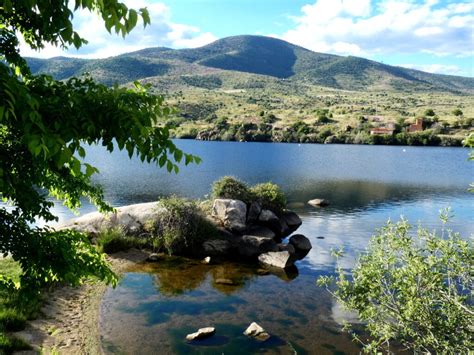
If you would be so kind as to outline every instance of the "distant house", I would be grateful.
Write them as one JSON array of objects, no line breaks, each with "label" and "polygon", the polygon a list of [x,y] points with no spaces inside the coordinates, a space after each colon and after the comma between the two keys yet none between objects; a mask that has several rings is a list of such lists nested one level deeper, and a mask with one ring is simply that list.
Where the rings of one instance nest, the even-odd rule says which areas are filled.
[{"label": "distant house", "polygon": [[379,127],[375,128],[372,128],[370,131],[370,135],[393,135],[395,130],[394,128],[384,127]]},{"label": "distant house", "polygon": [[415,123],[410,125],[408,129],[409,132],[416,132],[423,131],[423,118],[417,118]]}]

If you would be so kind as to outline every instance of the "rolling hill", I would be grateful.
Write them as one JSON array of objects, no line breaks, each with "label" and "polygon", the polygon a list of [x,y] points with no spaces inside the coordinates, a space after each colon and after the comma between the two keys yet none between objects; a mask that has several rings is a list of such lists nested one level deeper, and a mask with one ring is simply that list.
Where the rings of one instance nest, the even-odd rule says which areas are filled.
[{"label": "rolling hill", "polygon": [[[83,59],[59,57],[48,59],[27,58],[28,62],[33,72],[48,74],[60,80],[81,75],[87,72],[99,81],[109,85],[116,83],[121,84],[147,78],[180,78],[184,85],[199,84],[200,81],[209,82],[208,78],[211,73],[210,88],[217,88],[224,80],[238,80],[241,72],[259,75],[254,79],[266,83],[260,76],[265,76],[269,79],[284,80],[354,91],[366,90],[421,91],[441,91],[463,94],[474,93],[474,78],[469,78],[427,73],[420,71],[388,65],[362,58],[350,56],[346,57],[314,52],[281,40],[269,37],[244,35],[224,38],[202,47],[191,49],[173,49],[161,47],[150,48],[104,59]],[[189,79],[190,74],[193,77],[203,76],[203,80]]]}]

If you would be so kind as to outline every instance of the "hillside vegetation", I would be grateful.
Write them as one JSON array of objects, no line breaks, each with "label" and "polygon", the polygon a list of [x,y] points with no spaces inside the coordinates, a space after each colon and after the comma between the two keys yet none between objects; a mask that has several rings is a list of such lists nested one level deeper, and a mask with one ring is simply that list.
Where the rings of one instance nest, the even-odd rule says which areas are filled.
[{"label": "hillside vegetation", "polygon": [[[474,78],[432,74],[410,69],[392,66],[357,57],[345,57],[314,52],[278,39],[260,36],[236,36],[222,39],[200,48],[190,49],[150,48],[105,59],[89,60],[59,57],[46,60],[30,58],[29,63],[34,73],[45,73],[61,80],[87,73],[106,85],[127,85],[136,80],[149,84],[157,94],[164,94],[169,102],[178,108],[178,113],[166,123],[173,128],[177,137],[218,140],[388,144],[459,145],[466,134],[474,129]],[[370,135],[370,130],[388,125],[396,126],[392,136]],[[424,132],[407,134],[408,127],[419,117],[424,118]]]}]

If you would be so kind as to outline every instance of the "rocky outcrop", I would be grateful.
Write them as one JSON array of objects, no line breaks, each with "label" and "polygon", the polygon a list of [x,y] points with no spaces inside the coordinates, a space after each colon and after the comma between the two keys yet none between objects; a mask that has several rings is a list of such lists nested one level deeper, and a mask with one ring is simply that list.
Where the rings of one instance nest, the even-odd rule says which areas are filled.
[{"label": "rocky outcrop", "polygon": [[156,202],[136,204],[116,208],[115,212],[104,214],[97,212],[89,213],[68,222],[60,226],[61,229],[73,229],[93,235],[95,235],[104,230],[117,228],[121,228],[125,234],[136,235],[143,233],[145,225],[150,221],[156,220],[160,214],[164,209]]},{"label": "rocky outcrop", "polygon": [[215,199],[213,205],[212,211],[212,215],[220,221],[223,225],[223,226],[232,231],[241,232],[246,229],[247,211],[247,207],[245,203],[241,201],[237,200],[227,199]]},{"label": "rocky outcrop", "polygon": [[250,325],[244,332],[243,334],[247,336],[252,337],[260,341],[265,341],[269,339],[270,335],[259,325],[255,322],[254,322],[250,324]]},{"label": "rocky outcrop", "polygon": [[200,328],[197,332],[189,334],[186,336],[186,340],[191,341],[195,340],[199,340],[207,338],[211,336],[215,333],[215,328],[213,327],[208,327],[204,328]]},{"label": "rocky outcrop", "polygon": [[296,260],[295,253],[291,253],[288,251],[277,251],[275,252],[268,252],[260,254],[258,258],[259,262],[263,264],[275,267],[284,269],[290,267],[294,265],[294,261]]}]

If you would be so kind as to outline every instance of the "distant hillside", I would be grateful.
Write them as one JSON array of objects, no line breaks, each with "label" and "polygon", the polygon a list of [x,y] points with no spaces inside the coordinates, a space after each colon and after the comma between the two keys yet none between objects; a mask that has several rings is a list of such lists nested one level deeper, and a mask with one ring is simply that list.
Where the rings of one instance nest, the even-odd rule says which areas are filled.
[{"label": "distant hillside", "polygon": [[[214,79],[223,75],[224,71],[243,72],[346,90],[375,90],[379,89],[401,91],[446,91],[456,93],[474,93],[474,79],[462,77],[427,73],[415,70],[392,66],[357,57],[345,57],[314,52],[278,39],[261,36],[235,36],[222,39],[200,48],[176,50],[162,47],[150,48],[105,59],[89,60],[60,57],[48,59],[27,58],[33,73],[45,73],[62,80],[88,72],[98,80],[108,85],[115,83],[122,84],[136,80],[153,77],[158,77],[213,74],[214,82],[206,84],[211,89],[217,87],[220,79]],[[185,84],[192,85],[200,80],[184,78]]]}]

